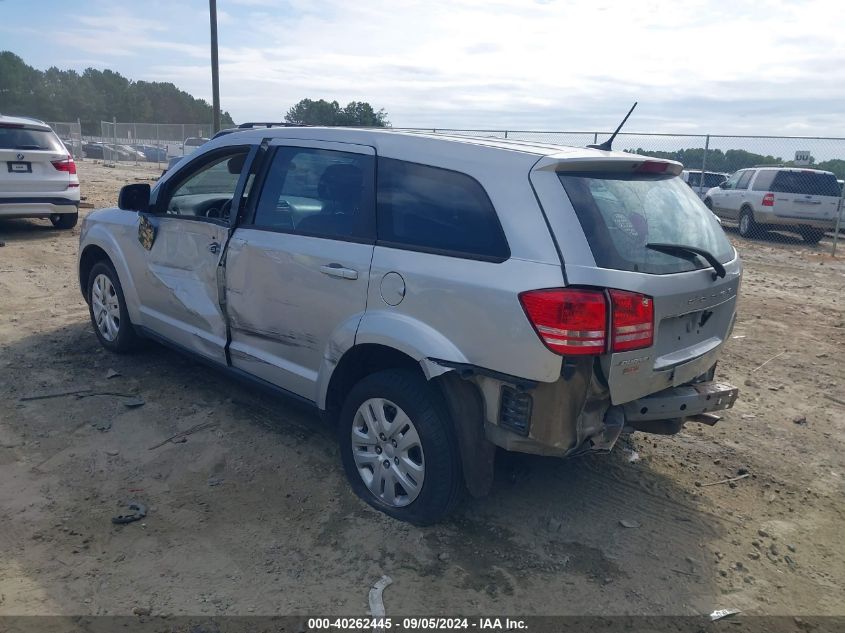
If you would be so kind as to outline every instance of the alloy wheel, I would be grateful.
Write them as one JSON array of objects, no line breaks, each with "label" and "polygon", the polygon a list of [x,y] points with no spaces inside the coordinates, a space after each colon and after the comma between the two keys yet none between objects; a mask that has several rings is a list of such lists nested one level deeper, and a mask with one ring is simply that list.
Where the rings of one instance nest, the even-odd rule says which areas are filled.
[{"label": "alloy wheel", "polygon": [[119,333],[121,318],[119,300],[114,286],[108,276],[104,274],[98,274],[93,281],[91,295],[92,309],[96,326],[105,340],[111,342],[115,341]]}]

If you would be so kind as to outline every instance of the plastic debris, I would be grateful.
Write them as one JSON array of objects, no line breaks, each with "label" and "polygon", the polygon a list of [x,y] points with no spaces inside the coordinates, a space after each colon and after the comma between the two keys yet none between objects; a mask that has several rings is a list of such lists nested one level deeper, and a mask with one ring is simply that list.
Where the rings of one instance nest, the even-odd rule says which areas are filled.
[{"label": "plastic debris", "polygon": [[732,609],[720,609],[712,612],[709,617],[711,621],[716,621],[742,612],[740,610]]},{"label": "plastic debris", "polygon": [[113,524],[125,524],[140,520],[145,517],[147,513],[147,509],[145,505],[136,501],[131,501],[126,505],[131,512],[113,517],[111,520]]},{"label": "plastic debris", "polygon": [[622,527],[629,528],[638,528],[642,525],[637,521],[625,519],[621,519],[619,522]]},{"label": "plastic debris", "polygon": [[369,592],[369,603],[370,615],[374,617],[384,617],[386,612],[383,601],[383,590],[393,582],[389,576],[383,575],[373,586]]}]

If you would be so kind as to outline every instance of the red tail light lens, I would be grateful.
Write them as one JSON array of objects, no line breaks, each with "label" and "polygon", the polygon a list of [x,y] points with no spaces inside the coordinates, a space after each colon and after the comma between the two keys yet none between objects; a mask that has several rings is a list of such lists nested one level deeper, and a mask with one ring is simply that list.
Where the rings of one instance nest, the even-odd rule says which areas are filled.
[{"label": "red tail light lens", "polygon": [[626,351],[649,347],[653,344],[654,322],[653,301],[651,297],[642,294],[613,289],[608,291],[611,298],[612,314],[611,352],[618,352]]},{"label": "red tail light lens", "polygon": [[762,200],[762,206],[773,207],[774,205],[774,194],[772,193],[769,193],[765,194]]},{"label": "red tail light lens", "polygon": [[669,167],[669,163],[658,161],[645,161],[636,168],[636,173],[665,173]]},{"label": "red tail light lens", "polygon": [[606,346],[607,318],[607,307],[604,292],[596,290],[568,289],[554,289],[524,292],[518,296],[522,306],[544,344],[553,352],[564,355],[594,355],[604,353]]},{"label": "red tail light lens", "polygon": [[51,163],[56,170],[61,171],[67,172],[70,174],[76,174],[77,170],[76,165],[72,157],[68,156],[67,158],[61,160],[51,161]]}]

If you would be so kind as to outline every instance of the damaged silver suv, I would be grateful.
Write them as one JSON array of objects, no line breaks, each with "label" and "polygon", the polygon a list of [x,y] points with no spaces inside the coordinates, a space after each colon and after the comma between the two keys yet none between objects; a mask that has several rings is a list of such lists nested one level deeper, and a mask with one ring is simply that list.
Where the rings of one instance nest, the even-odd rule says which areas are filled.
[{"label": "damaged silver suv", "polygon": [[132,184],[122,188],[118,208],[102,209],[87,216],[80,237],[79,279],[97,337],[109,351],[127,352],[144,336],[184,350],[232,374],[313,404],[336,423],[343,465],[353,490],[369,504],[396,518],[419,524],[435,523],[456,506],[464,490],[483,496],[491,486],[496,448],[563,457],[611,449],[623,430],[673,434],[689,419],[712,424],[737,398],[737,388],[714,381],[717,357],[734,324],[742,264],[715,218],[681,179],[679,163],[617,152],[502,140],[339,128],[264,127],[220,134],[165,175],[155,186]]}]

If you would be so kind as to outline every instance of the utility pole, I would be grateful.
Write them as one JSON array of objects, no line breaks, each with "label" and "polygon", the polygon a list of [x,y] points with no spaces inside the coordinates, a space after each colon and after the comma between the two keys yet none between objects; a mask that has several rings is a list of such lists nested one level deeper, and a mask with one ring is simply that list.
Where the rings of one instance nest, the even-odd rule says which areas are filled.
[{"label": "utility pole", "polygon": [[213,103],[213,135],[220,131],[220,109],[219,86],[218,49],[217,18],[216,0],[209,0],[211,43],[211,59]]}]

